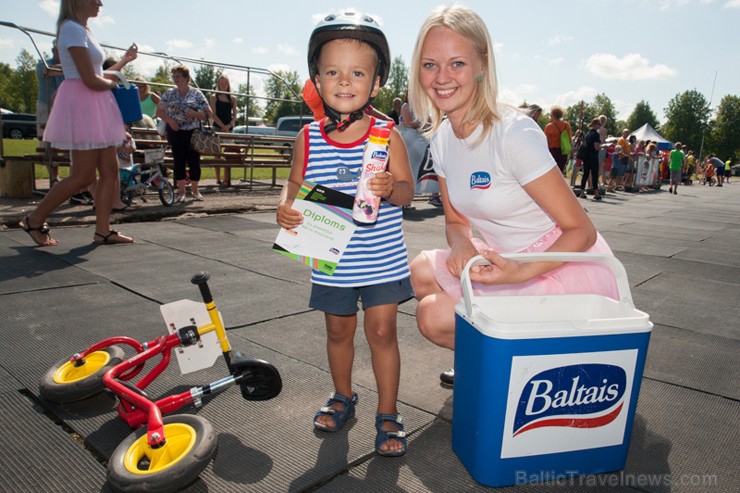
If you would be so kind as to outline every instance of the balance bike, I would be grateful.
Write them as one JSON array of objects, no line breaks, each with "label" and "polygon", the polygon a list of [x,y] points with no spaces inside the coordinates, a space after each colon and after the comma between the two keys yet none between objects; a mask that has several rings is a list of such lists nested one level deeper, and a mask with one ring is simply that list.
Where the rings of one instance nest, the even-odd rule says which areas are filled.
[{"label": "balance bike", "polygon": [[[207,284],[208,274],[201,272],[192,277],[191,282],[199,287],[203,303],[184,299],[160,307],[170,332],[144,344],[125,336],[110,337],[52,366],[42,378],[39,385],[41,395],[51,402],[68,403],[91,397],[107,388],[119,397],[118,414],[131,428],[140,428],[124,440],[112,453],[107,468],[108,482],[118,492],[170,492],[179,490],[197,478],[215,455],[217,444],[216,434],[211,424],[201,416],[186,414],[163,416],[190,404],[201,407],[203,395],[218,393],[234,384],[239,384],[243,399],[255,401],[271,399],[281,393],[282,383],[278,370],[266,361],[245,357],[230,347],[224,326]],[[230,375],[207,385],[192,388],[186,392],[153,400],[145,393],[146,387],[154,381],[170,363],[173,349],[183,374],[212,366],[219,355],[223,355]],[[161,359],[152,369],[135,383],[131,380],[141,373],[147,360],[159,355]],[[128,345],[137,353],[128,359],[120,345]]]}]

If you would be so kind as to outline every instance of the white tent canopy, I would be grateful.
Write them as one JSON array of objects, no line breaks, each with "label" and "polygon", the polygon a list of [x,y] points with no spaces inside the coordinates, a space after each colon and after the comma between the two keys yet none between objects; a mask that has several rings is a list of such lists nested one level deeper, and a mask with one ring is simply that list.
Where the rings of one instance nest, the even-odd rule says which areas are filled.
[{"label": "white tent canopy", "polygon": [[647,123],[630,134],[635,136],[639,142],[639,140],[656,142],[658,144],[658,148],[662,150],[673,148],[673,143],[664,138],[648,123]]}]

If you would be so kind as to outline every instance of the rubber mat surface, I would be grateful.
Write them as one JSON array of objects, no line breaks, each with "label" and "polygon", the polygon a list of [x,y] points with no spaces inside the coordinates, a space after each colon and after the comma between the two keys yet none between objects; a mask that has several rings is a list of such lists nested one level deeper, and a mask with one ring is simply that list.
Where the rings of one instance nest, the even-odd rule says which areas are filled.
[{"label": "rubber mat surface", "polygon": [[105,468],[74,438],[52,422],[39,407],[18,392],[4,392],[0,401],[0,433],[3,438],[3,445],[0,449],[0,491],[26,493],[59,493],[63,492],[76,493],[99,493],[105,482]]}]

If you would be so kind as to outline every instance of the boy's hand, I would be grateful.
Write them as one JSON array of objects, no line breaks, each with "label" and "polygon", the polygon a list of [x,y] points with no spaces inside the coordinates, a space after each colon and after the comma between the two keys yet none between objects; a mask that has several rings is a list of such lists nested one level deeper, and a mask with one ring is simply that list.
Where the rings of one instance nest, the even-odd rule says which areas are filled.
[{"label": "boy's hand", "polygon": [[293,229],[303,222],[303,217],[300,212],[292,208],[293,200],[288,200],[280,203],[277,210],[277,221],[278,225],[287,230]]},{"label": "boy's hand", "polygon": [[377,196],[387,199],[389,199],[393,192],[394,184],[394,180],[392,174],[387,171],[385,172],[375,173],[373,177],[368,184],[368,189]]}]

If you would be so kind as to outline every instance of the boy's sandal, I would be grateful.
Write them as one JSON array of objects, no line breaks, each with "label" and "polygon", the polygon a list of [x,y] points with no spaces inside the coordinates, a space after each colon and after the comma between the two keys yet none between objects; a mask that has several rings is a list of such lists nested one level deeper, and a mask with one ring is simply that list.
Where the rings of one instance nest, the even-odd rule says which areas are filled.
[{"label": "boy's sandal", "polygon": [[[126,244],[133,243],[133,240],[126,239],[124,240],[119,234],[118,230],[110,230],[108,234],[105,235],[95,232],[94,237],[95,235],[94,243],[98,245],[111,244]],[[98,241],[97,239],[99,236],[102,240]]]},{"label": "boy's sandal", "polygon": [[[22,229],[27,233],[38,246],[54,246],[57,244],[50,235],[50,230],[47,223],[45,222],[41,225],[37,227],[30,227],[29,216],[26,216],[21,224]],[[47,236],[47,241],[43,242],[39,241],[31,232],[39,232],[42,236]]]},{"label": "boy's sandal", "polygon": [[[375,443],[375,450],[377,454],[381,456],[394,457],[402,456],[406,453],[407,445],[406,435],[403,424],[403,417],[399,414],[376,414],[376,427],[377,433]],[[381,447],[390,439],[398,440],[403,446],[400,450],[382,450]],[[386,422],[392,422],[397,426],[398,430],[383,430],[382,425]]]},{"label": "boy's sandal", "polygon": [[[347,421],[355,415],[355,407],[358,401],[358,396],[354,392],[351,399],[335,392],[330,395],[330,397],[326,404],[314,415],[314,428],[321,431],[330,432],[334,432],[338,431],[344,426]],[[334,424],[332,428],[317,422],[318,417],[327,415],[330,416]],[[330,406],[336,403],[344,405],[343,409],[336,409]]]}]

